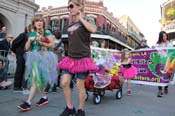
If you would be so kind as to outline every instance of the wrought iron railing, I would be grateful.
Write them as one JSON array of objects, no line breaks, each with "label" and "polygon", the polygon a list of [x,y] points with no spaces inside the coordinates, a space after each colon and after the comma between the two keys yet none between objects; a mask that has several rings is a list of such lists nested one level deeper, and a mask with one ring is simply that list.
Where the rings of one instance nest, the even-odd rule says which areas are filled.
[{"label": "wrought iron railing", "polygon": [[[125,38],[122,36],[117,32],[113,32],[109,30],[100,29],[99,28],[95,34],[108,35],[109,35],[120,41],[125,44],[126,44],[131,47],[134,48],[135,46],[127,41],[126,38]],[[63,34],[67,34],[67,28],[65,28],[67,27],[63,28],[63,30],[56,30],[62,33]]]}]

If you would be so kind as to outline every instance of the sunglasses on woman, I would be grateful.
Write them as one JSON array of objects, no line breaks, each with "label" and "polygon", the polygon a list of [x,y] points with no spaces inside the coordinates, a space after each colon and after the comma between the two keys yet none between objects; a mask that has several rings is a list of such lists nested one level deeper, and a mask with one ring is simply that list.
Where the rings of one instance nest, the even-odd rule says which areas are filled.
[{"label": "sunglasses on woman", "polygon": [[75,5],[71,4],[66,8],[71,9],[75,8],[74,7],[74,6]]}]

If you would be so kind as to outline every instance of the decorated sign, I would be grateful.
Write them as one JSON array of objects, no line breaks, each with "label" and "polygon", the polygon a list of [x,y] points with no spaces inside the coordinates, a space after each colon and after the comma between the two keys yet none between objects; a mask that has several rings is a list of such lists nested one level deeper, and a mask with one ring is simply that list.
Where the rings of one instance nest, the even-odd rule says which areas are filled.
[{"label": "decorated sign", "polygon": [[[133,65],[137,68],[138,74],[138,75],[133,78],[131,82],[141,84],[153,85],[158,86],[165,86],[169,84],[170,83],[174,84],[175,78],[174,79],[175,67],[175,48],[161,48],[157,49],[153,49],[137,50],[132,51],[132,65]],[[112,74],[119,75],[118,73],[120,72],[119,63],[120,65],[121,52],[116,50],[112,50],[99,48],[92,48],[91,51],[92,57],[96,63],[97,65],[101,64]]]},{"label": "decorated sign", "polygon": [[134,66],[136,66],[138,71],[138,75],[134,78],[132,82],[146,84],[154,85],[165,86],[169,83],[169,81],[173,82],[173,79],[175,67],[175,48],[158,48],[160,49],[143,50],[133,51],[132,54],[132,62]]}]

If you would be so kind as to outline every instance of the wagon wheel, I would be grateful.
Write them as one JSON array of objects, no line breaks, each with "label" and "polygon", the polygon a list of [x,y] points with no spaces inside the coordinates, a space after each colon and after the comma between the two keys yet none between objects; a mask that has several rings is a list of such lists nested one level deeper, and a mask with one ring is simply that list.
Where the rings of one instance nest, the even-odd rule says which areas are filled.
[{"label": "wagon wheel", "polygon": [[121,99],[122,97],[122,89],[119,89],[116,93],[116,99]]},{"label": "wagon wheel", "polygon": [[94,104],[100,104],[101,102],[101,96],[99,95],[94,95],[93,100]]}]

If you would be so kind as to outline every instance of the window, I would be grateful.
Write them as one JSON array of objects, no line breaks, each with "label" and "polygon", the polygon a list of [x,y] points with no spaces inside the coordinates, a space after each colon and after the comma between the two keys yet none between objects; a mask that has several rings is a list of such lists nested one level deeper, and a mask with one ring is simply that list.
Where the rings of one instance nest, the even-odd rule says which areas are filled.
[{"label": "window", "polygon": [[58,19],[54,19],[50,21],[50,27],[52,31],[56,31],[60,30],[59,20]]}]

